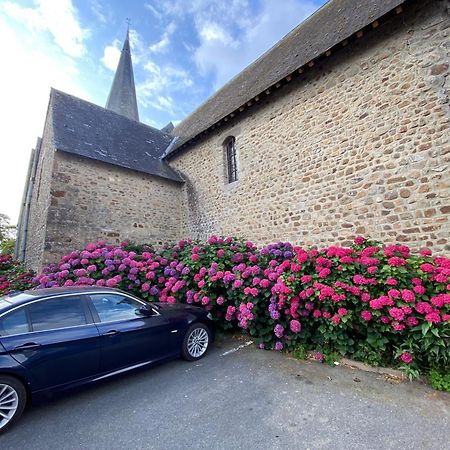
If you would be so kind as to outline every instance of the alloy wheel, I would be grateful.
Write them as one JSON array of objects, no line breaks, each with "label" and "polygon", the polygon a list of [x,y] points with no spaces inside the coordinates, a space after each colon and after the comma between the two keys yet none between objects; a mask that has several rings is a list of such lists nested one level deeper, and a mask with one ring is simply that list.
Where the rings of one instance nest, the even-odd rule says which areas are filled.
[{"label": "alloy wheel", "polygon": [[198,358],[202,356],[206,351],[208,347],[209,342],[209,338],[208,333],[204,328],[199,328],[194,329],[191,333],[188,338],[187,344],[187,348],[190,355],[194,358]]},{"label": "alloy wheel", "polygon": [[14,416],[18,408],[19,404],[19,397],[17,391],[11,386],[7,384],[0,384],[0,429],[6,426],[11,420]]}]

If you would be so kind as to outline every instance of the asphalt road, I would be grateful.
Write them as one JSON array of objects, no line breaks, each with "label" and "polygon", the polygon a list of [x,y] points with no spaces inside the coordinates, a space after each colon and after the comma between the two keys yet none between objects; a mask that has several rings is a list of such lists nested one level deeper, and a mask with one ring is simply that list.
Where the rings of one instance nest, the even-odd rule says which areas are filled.
[{"label": "asphalt road", "polygon": [[381,449],[450,449],[450,395],[434,391],[417,383],[390,384],[378,375],[340,367],[333,368],[314,362],[297,361],[279,353],[257,350],[253,345],[226,354],[241,342],[228,340],[210,351],[204,359],[196,363],[174,361],[161,366],[121,377],[28,409],[16,427],[0,437],[0,449],[28,450],[75,449],[85,450],[142,449]]}]

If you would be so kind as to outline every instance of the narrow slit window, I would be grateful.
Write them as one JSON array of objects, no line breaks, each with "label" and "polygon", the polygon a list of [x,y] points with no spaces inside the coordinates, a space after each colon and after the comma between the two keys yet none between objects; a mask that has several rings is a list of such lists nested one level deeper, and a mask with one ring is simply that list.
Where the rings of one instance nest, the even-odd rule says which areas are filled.
[{"label": "narrow slit window", "polygon": [[236,154],[235,139],[234,137],[230,137],[225,143],[226,156],[227,166],[227,173],[228,183],[236,182],[238,178],[237,169]]}]

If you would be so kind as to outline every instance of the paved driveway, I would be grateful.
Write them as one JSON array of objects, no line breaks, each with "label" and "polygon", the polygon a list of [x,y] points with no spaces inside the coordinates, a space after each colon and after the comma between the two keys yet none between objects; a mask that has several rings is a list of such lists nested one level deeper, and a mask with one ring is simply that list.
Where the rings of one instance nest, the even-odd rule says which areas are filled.
[{"label": "paved driveway", "polygon": [[437,392],[415,383],[389,384],[378,376],[341,367],[333,368],[313,362],[300,362],[275,352],[260,351],[251,346],[223,355],[229,350],[237,346],[239,342],[229,340],[212,350],[206,358],[197,363],[178,361],[122,377],[29,409],[18,425],[0,438],[0,449],[28,450],[51,449],[109,450],[118,449],[389,449],[446,449],[450,442],[450,395]]}]

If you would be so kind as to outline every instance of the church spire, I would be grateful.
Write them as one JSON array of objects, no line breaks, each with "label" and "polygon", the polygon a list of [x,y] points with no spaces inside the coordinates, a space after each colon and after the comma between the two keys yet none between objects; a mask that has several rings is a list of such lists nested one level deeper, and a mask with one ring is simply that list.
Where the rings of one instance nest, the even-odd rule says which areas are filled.
[{"label": "church spire", "polygon": [[106,108],[131,119],[139,122],[139,117],[137,104],[135,87],[129,40],[129,24],[127,30],[127,31],[120,58],[108,98],[106,104]]}]

